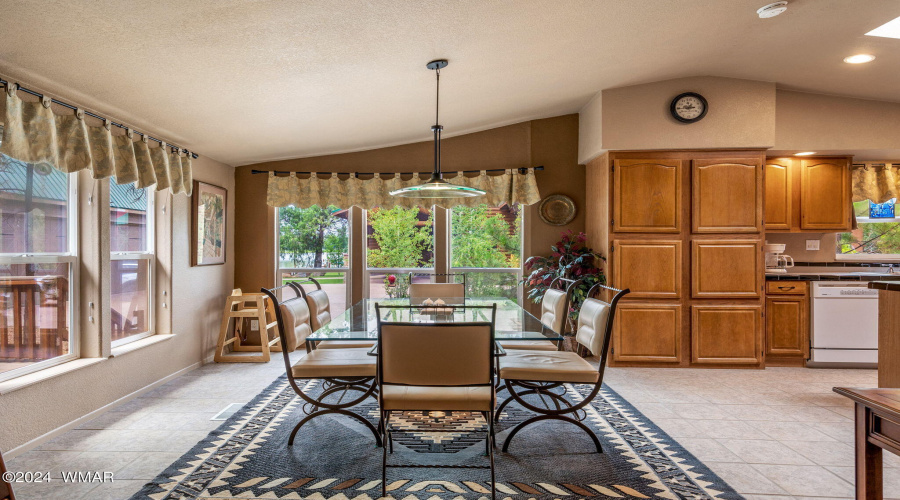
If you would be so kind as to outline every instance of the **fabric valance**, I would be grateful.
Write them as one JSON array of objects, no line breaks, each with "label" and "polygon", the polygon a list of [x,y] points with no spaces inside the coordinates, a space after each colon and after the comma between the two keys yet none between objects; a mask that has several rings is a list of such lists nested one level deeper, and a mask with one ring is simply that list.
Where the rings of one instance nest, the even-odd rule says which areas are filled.
[{"label": "fabric valance", "polygon": [[[408,180],[394,174],[374,174],[373,178],[364,180],[352,175],[342,180],[336,173],[321,177],[315,174],[302,177],[294,173],[284,176],[277,176],[271,171],[268,178],[267,204],[274,207],[296,206],[303,209],[315,205],[323,206],[333,205],[340,208],[355,206],[365,209],[396,206],[411,207],[432,203],[432,201],[390,196],[390,191],[425,182],[428,178],[415,175]],[[454,177],[445,175],[444,179],[455,184],[478,188],[487,192],[482,197],[437,199],[433,203],[445,208],[456,206],[476,206],[483,203],[492,206],[523,204],[528,205],[541,201],[533,169],[527,169],[523,175],[517,170],[507,170],[498,175],[490,175],[484,171],[473,177],[468,177],[458,174]]]},{"label": "fabric valance", "polygon": [[73,115],[57,115],[50,109],[51,101],[47,96],[38,102],[25,102],[16,95],[16,84],[7,84],[6,109],[0,153],[27,163],[46,163],[67,174],[89,168],[95,180],[114,176],[118,184],[136,183],[138,189],[156,185],[156,190],[170,189],[174,194],[181,193],[192,194],[192,180],[191,156],[175,152],[165,144],[151,148],[146,137],[134,142],[131,129],[124,135],[112,135],[109,122],[96,127],[86,125],[83,111],[77,110]]},{"label": "fabric valance", "polygon": [[867,162],[854,168],[852,172],[852,190],[854,202],[868,200],[877,203],[883,203],[893,198],[900,198],[900,162],[893,162],[879,161],[877,162]]}]

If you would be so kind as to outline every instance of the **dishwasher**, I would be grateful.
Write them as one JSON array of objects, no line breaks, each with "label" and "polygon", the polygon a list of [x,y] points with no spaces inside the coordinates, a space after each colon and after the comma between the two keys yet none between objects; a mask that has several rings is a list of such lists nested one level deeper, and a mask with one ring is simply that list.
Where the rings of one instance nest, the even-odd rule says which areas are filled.
[{"label": "dishwasher", "polygon": [[835,367],[876,367],[878,359],[877,353],[878,345],[878,290],[868,288],[868,282],[846,281],[813,281],[812,285],[811,302],[811,357],[806,366]]}]

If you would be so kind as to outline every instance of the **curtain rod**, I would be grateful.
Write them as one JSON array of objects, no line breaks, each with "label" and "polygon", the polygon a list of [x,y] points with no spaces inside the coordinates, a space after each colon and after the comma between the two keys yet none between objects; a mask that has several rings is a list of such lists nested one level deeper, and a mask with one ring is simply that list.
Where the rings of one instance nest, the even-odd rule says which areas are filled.
[{"label": "curtain rod", "polygon": [[[428,175],[432,172],[338,172],[337,175],[351,175],[358,178],[361,175],[375,175],[376,173],[384,175]],[[334,174],[334,172],[309,172],[299,171],[259,170],[253,169],[250,174],[263,174],[274,173],[275,175],[282,174],[315,174],[321,176]],[[513,169],[497,169],[475,170],[449,171],[444,171],[443,174],[458,174],[488,172],[504,172],[508,170],[518,170],[520,174],[525,174],[529,167],[521,167]],[[536,171],[544,171],[544,166],[531,167]]]},{"label": "curtain rod", "polygon": [[[195,160],[199,156],[195,153],[191,152],[186,148],[181,147],[150,136],[144,133],[132,130],[133,133],[154,141],[162,145],[163,143],[172,148],[190,154]],[[104,117],[82,109],[85,115],[105,121],[108,121],[111,125],[128,130],[129,127]],[[17,84],[17,90],[43,99],[45,95]],[[59,100],[51,98],[51,102],[72,110],[76,111],[81,108]],[[0,85],[9,89],[9,82],[0,78]]]},{"label": "curtain rod", "polygon": [[887,163],[891,163],[893,165],[900,165],[900,161],[896,162],[874,161],[876,162],[869,162],[857,163],[855,162],[851,165],[854,167],[865,167],[869,166],[878,167],[884,167]]}]

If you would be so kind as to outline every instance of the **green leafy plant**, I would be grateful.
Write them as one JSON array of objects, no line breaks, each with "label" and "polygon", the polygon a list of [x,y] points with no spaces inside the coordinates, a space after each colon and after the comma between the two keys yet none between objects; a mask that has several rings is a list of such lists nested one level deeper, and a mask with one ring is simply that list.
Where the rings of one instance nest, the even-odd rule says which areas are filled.
[{"label": "green leafy plant", "polygon": [[[568,316],[570,327],[577,321],[578,313],[591,287],[598,283],[606,284],[605,274],[599,265],[606,260],[586,245],[586,235],[582,232],[575,234],[571,230],[562,233],[560,241],[551,247],[551,256],[532,256],[526,260],[524,268],[528,275],[520,282],[528,288],[527,297],[535,303],[539,303],[554,280],[558,278],[582,280],[572,288]],[[564,282],[561,288],[565,288],[568,284]]]}]

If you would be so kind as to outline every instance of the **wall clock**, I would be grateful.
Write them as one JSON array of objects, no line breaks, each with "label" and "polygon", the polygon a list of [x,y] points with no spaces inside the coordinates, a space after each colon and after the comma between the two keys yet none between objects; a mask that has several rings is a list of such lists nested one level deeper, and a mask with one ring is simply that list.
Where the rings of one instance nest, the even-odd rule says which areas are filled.
[{"label": "wall clock", "polygon": [[708,102],[702,95],[692,92],[688,92],[677,95],[672,101],[670,107],[670,111],[673,117],[677,120],[684,123],[693,123],[702,119],[706,114],[708,110]]}]

